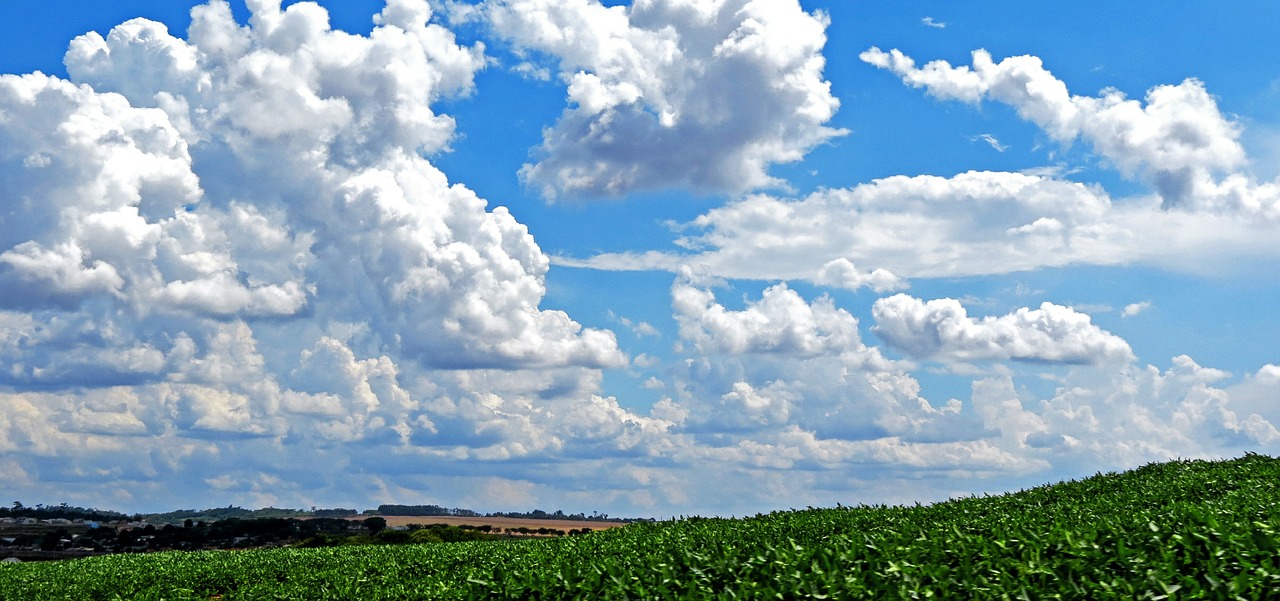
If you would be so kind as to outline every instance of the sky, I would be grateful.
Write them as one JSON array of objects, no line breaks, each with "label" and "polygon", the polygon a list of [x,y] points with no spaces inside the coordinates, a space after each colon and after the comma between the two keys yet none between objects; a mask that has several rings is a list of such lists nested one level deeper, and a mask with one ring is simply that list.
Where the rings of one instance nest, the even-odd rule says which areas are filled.
[{"label": "sky", "polygon": [[631,516],[739,515],[810,506],[913,503],[1000,492],[1168,460],[1280,453],[1280,78],[1273,3],[1134,5],[1094,2],[1015,6],[987,1],[876,3],[848,0],[585,0],[61,1],[10,6],[0,29],[0,480],[13,500],[141,511],[227,506],[371,508],[383,503],[434,504],[488,511],[546,509]]}]

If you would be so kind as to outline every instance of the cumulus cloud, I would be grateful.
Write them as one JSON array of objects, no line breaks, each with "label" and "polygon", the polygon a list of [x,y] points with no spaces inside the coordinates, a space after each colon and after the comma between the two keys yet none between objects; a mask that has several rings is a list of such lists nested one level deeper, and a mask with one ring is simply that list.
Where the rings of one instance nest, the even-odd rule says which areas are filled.
[{"label": "cumulus cloud", "polygon": [[[65,57],[70,80],[38,75],[0,76],[0,326],[0,473],[19,495],[146,510],[203,502],[288,506],[442,502],[483,507],[511,503],[649,511],[747,512],[805,503],[830,504],[860,493],[884,501],[917,501],[957,494],[954,478],[906,490],[896,480],[923,471],[963,473],[973,492],[1072,466],[1124,467],[1150,460],[1280,444],[1273,399],[1280,370],[1269,365],[1229,387],[1229,375],[1179,356],[1168,370],[1136,367],[1126,344],[1072,309],[1050,304],[1004,316],[971,319],[962,307],[897,295],[876,304],[877,334],[916,359],[1003,361],[1002,376],[979,378],[969,398],[926,398],[911,360],[894,361],[863,341],[854,313],[797,285],[775,284],[731,309],[706,279],[679,270],[683,257],[659,253],[626,258],[680,272],[671,289],[678,361],[643,354],[629,362],[609,331],[584,327],[564,312],[542,308],[549,261],[522,223],[440,172],[427,157],[449,148],[454,120],[434,110],[441,99],[469,94],[486,57],[481,46],[460,46],[423,0],[390,0],[367,37],[334,31],[317,4],[253,0],[248,23],[236,23],[225,1],[198,6],[186,40],[145,19],[76,39]],[[672,185],[724,191],[774,185],[767,171],[839,133],[825,128],[836,106],[820,76],[825,19],[788,2],[644,3],[629,7],[508,1],[477,7],[518,48],[553,55],[572,99],[525,177],[563,197]],[[798,280],[849,290],[899,291],[910,277],[999,272],[1070,263],[1149,260],[1148,248],[1210,248],[1229,235],[1243,247],[1274,242],[1274,230],[1217,213],[1159,212],[1159,199],[1123,209],[1097,188],[1048,176],[972,172],[951,177],[897,177],[791,200],[755,195],[707,213],[681,241],[708,276]],[[602,392],[607,368],[631,364],[663,398],[650,407]],[[711,140],[669,172],[643,160],[696,135]],[[636,170],[615,185],[583,170],[579,150]],[[1018,379],[1055,369],[1058,390],[1036,399]],[[641,337],[655,334],[654,324],[615,317]],[[601,139],[571,140],[577,126],[595,127]],[[767,78],[783,85],[742,92]]]},{"label": "cumulus cloud", "polygon": [[[65,59],[75,84],[43,76],[3,77],[7,119],[4,171],[19,184],[10,211],[32,227],[7,227],[2,276],[30,292],[9,298],[11,303],[59,302],[69,305],[100,297],[139,313],[171,308],[214,319],[301,315],[370,324],[370,334],[411,358],[432,365],[619,365],[624,361],[609,332],[583,329],[562,312],[539,310],[548,262],[526,230],[501,207],[486,212],[486,202],[464,187],[452,184],[418,153],[443,149],[453,132],[453,120],[429,109],[435,99],[469,92],[474,72],[484,64],[480,49],[456,46],[451,33],[432,23],[429,4],[407,0],[388,3],[369,38],[329,30],[327,13],[316,4],[254,3],[250,27],[235,23],[224,1],[194,8],[190,41],[173,38],[160,24],[136,18],[103,37],[93,32],[74,40]],[[57,158],[34,166],[24,159],[35,154]]]},{"label": "cumulus cloud", "polygon": [[[906,287],[900,277],[930,277],[1000,273],[1077,263],[1122,264],[1137,255],[1148,231],[1108,222],[1115,213],[1110,197],[1096,187],[1037,176],[1000,172],[968,172],[951,177],[925,176],[892,176],[848,189],[821,190],[797,201],[760,194],[709,211],[689,224],[691,231],[679,243],[696,253],[685,259],[720,277],[761,279],[807,279],[823,285],[871,287],[882,292]],[[672,269],[670,253],[602,254],[577,264],[604,269]],[[853,264],[878,266],[870,272],[856,270]]]},{"label": "cumulus cloud", "polygon": [[175,38],[160,24],[139,18],[74,40],[65,58],[70,81],[38,74],[0,76],[0,281],[0,385],[4,390],[0,444],[23,457],[25,477],[47,483],[96,477],[164,496],[149,480],[181,469],[184,478],[262,495],[273,481],[281,495],[329,485],[322,476],[280,477],[281,465],[306,474],[309,458],[321,457],[335,466],[410,466],[425,461],[658,452],[670,422],[632,412],[598,393],[602,368],[627,364],[611,332],[583,327],[563,312],[541,308],[549,262],[523,224],[443,174],[424,156],[447,149],[455,123],[431,107],[442,98],[470,94],[474,75],[486,63],[481,46],[461,47],[424,0],[390,0],[367,37],[331,30],[325,9],[311,2],[250,1],[250,22],[237,24],[227,3],[216,0],[194,8],[188,39]]},{"label": "cumulus cloud", "polygon": [[1280,383],[1280,366],[1272,364],[1267,364],[1258,370],[1254,377],[1260,382],[1267,384],[1275,384]]},{"label": "cumulus cloud", "polygon": [[[824,439],[863,441],[892,437],[889,446],[949,440],[943,432],[962,438],[980,435],[969,417],[960,415],[960,403],[952,400],[938,407],[920,396],[920,385],[908,372],[912,364],[886,359],[877,348],[864,345],[858,333],[858,320],[825,295],[810,302],[782,283],[765,289],[758,299],[747,299],[743,310],[730,310],[716,300],[712,291],[687,272],[672,286],[672,303],[682,342],[689,353],[683,367],[669,373],[670,388],[676,392],[675,400],[689,412],[685,430],[707,438],[698,440],[712,449],[685,449],[685,453],[753,461],[761,458],[753,454],[767,440],[796,428]],[[819,459],[808,452],[817,449],[795,449],[797,454],[784,464],[838,464],[852,457]]]},{"label": "cumulus cloud", "polygon": [[1139,369],[1103,370],[1083,369],[1072,372],[1050,397],[1042,399],[1028,398],[1025,391],[1019,392],[1010,377],[983,378],[973,384],[973,404],[988,428],[1000,432],[1009,448],[1020,448],[1048,459],[1062,469],[1134,465],[1149,457],[1211,457],[1252,448],[1267,447],[1280,443],[1274,424],[1239,401],[1225,389],[1214,386],[1228,376],[1220,370],[1204,368],[1185,355],[1173,358],[1171,367],[1163,371],[1152,365]]},{"label": "cumulus cloud", "polygon": [[872,288],[875,292],[885,292],[904,288],[908,285],[900,278],[883,268],[878,268],[870,272],[861,272],[851,261],[842,257],[825,263],[812,281],[816,284],[854,290],[866,287]]},{"label": "cumulus cloud", "polygon": [[568,107],[554,126],[546,130],[536,161],[522,170],[524,181],[540,188],[546,198],[619,196],[636,190],[681,187],[732,193],[784,184],[767,173],[771,164],[795,162],[817,145],[846,132],[825,126],[840,105],[823,78],[826,15],[805,12],[796,1],[735,0],[700,4],[662,0],[607,7],[594,0],[498,0],[485,5],[485,14],[493,30],[519,48],[552,56],[568,89]]},{"label": "cumulus cloud", "polygon": [[752,301],[743,311],[732,311],[719,304],[710,290],[693,285],[686,272],[672,287],[673,308],[682,338],[693,343],[701,352],[738,354],[751,353],[773,353],[803,355],[837,354],[860,346],[856,319],[846,311],[837,308],[829,297],[823,297],[810,304],[783,283],[767,288],[759,301]]},{"label": "cumulus cloud", "polygon": [[1074,95],[1033,56],[1008,57],[997,63],[984,49],[973,52],[973,66],[954,67],[945,61],[933,61],[919,68],[912,59],[896,49],[886,52],[874,47],[860,54],[863,61],[899,75],[907,85],[923,88],[937,98],[977,103],[986,97],[1009,105],[1061,143],[1083,138],[1126,175],[1137,176],[1152,184],[1161,196],[1165,207],[1241,212],[1273,218],[1280,214],[1280,187],[1273,183],[1259,184],[1238,171],[1247,161],[1240,139],[1241,127],[1224,116],[1200,80],[1188,79],[1177,85],[1160,85],[1149,90],[1142,102],[1130,99],[1116,89],[1106,89],[1097,97]]},{"label": "cumulus cloud", "polygon": [[998,317],[970,318],[961,303],[953,299],[939,299],[926,302],[903,294],[877,300],[872,310],[876,323],[872,330],[890,345],[914,357],[948,361],[1011,360],[1065,363],[1084,363],[1123,362],[1132,359],[1132,351],[1124,340],[1093,325],[1089,316],[1065,307],[1046,302],[1038,309],[1022,308],[1013,313]]},{"label": "cumulus cloud", "polygon": [[1280,184],[1257,181],[1241,169],[1248,163],[1239,140],[1241,126],[1225,117],[1199,80],[1153,88],[1144,102],[1126,99],[1114,90],[1095,97],[1073,95],[1032,56],[1014,57],[996,63],[982,50],[974,54],[974,67],[953,67],[939,60],[919,68],[902,52],[873,49],[861,54],[864,61],[899,74],[907,84],[925,88],[935,97],[975,102],[988,98],[1007,103],[1063,144],[1082,138],[1124,174],[1148,183],[1156,194],[1114,199],[1101,186],[1065,180],[1074,172],[1062,166],[1019,173],[972,171],[945,177],[930,175],[888,177],[844,189],[823,189],[799,199],[760,194],[712,210],[684,225],[680,253],[662,252],[607,253],[580,260],[559,259],[563,264],[608,269],[674,269],[681,264],[696,264],[721,277],[764,279],[803,279],[831,285],[829,266],[842,260],[907,278],[985,275],[1068,265],[1146,265],[1197,273],[1218,273],[1235,258],[1274,260]]}]

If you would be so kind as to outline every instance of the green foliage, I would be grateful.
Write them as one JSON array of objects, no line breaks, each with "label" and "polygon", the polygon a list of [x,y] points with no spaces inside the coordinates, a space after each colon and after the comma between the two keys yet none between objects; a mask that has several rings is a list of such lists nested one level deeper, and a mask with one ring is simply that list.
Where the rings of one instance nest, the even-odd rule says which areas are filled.
[{"label": "green foliage", "polygon": [[456,542],[486,540],[493,538],[487,533],[491,530],[487,527],[457,526],[441,524],[424,525],[410,525],[413,542]]},{"label": "green foliage", "polygon": [[[0,598],[11,599],[827,599],[969,598],[1020,599],[1265,599],[1280,589],[1280,489],[1280,460],[1253,454],[1227,462],[1177,461],[994,497],[968,498],[918,507],[863,507],[780,512],[740,520],[693,518],[661,523],[642,523],[581,536],[513,542],[494,541],[398,546],[382,545],[109,556],[62,562],[0,566]],[[408,536],[428,539],[434,531],[420,528]]]},{"label": "green foliage", "polygon": [[236,506],[229,506],[225,508],[178,510],[163,513],[141,514],[139,517],[153,524],[181,524],[189,519],[209,522],[228,519],[302,518],[311,516],[312,512],[300,510],[269,507],[253,510],[243,508]]},{"label": "green foliage", "polygon": [[375,535],[383,531],[387,526],[387,521],[381,517],[369,517],[362,521],[363,526],[373,534]]},{"label": "green foliage", "polygon": [[20,501],[14,501],[11,507],[0,507],[0,518],[21,518],[28,517],[40,519],[52,519],[59,518],[72,520],[77,519],[96,521],[107,521],[123,519],[128,519],[126,515],[119,512],[71,506],[65,503],[56,506],[39,504],[34,507],[24,506]]}]

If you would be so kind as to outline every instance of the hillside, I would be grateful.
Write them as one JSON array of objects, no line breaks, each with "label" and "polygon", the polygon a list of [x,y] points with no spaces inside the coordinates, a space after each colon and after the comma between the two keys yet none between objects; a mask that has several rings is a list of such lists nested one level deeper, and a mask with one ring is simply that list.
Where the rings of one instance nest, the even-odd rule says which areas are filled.
[{"label": "hillside", "polygon": [[662,598],[964,598],[1265,598],[1280,587],[1277,547],[1280,540],[1280,460],[1252,454],[1229,461],[1175,461],[992,497],[975,497],[916,507],[858,507],[780,512],[743,519],[690,519],[632,525],[579,537],[511,543],[488,542],[405,546],[128,555],[0,567],[0,598],[43,599],[90,598],[179,599]]}]

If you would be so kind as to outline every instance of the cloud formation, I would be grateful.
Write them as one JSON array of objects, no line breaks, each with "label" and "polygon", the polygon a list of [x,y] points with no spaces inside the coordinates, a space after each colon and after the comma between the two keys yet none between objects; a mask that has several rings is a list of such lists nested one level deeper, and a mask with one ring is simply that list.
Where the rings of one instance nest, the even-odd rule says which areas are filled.
[{"label": "cloud formation", "polygon": [[796,162],[817,145],[846,132],[825,126],[840,106],[823,77],[826,17],[822,12],[806,13],[795,0],[777,1],[745,0],[696,4],[671,0],[653,0],[609,8],[590,0],[495,0],[484,5],[484,14],[494,31],[520,49],[552,56],[568,89],[568,106],[553,127],[547,129],[535,163],[527,164],[520,175],[549,199],[614,197],[641,190],[683,187],[709,192],[737,193],[764,187],[781,187],[784,183],[768,174],[771,164]]},{"label": "cloud formation", "polygon": [[689,412],[683,429],[695,436],[698,445],[681,452],[733,465],[747,464],[770,469],[831,469],[854,464],[872,464],[892,470],[896,461],[931,457],[946,464],[981,469],[1024,469],[1028,465],[975,441],[982,436],[979,425],[960,413],[962,402],[953,400],[936,407],[920,395],[920,385],[909,373],[910,363],[891,361],[861,340],[857,319],[824,295],[810,303],[782,283],[768,288],[740,310],[730,310],[716,300],[711,291],[686,272],[672,287],[672,304],[688,357],[683,367],[670,373],[677,402]]},{"label": "cloud formation", "polygon": [[877,300],[872,309],[877,324],[871,329],[891,346],[913,357],[946,361],[1012,360],[1060,363],[1093,364],[1108,362],[1124,363],[1133,359],[1132,351],[1124,340],[1093,325],[1089,316],[1045,301],[1039,309],[1022,308],[1011,314],[998,317],[970,318],[961,303],[953,299],[935,299],[927,302],[902,294]]},{"label": "cloud formation", "polygon": [[644,445],[671,423],[638,416],[597,394],[601,368],[627,364],[612,332],[583,327],[561,311],[541,309],[548,261],[523,224],[448,178],[423,156],[444,149],[453,135],[453,119],[430,108],[438,99],[471,93],[473,76],[486,62],[481,47],[459,47],[450,31],[431,23],[432,9],[424,0],[391,0],[368,37],[330,30],[326,11],[314,3],[250,2],[251,20],[238,25],[225,1],[194,8],[188,40],[172,37],[162,24],[139,19],[73,40],[65,58],[70,78],[0,75],[0,181],[4,181],[0,257],[0,334],[5,449],[44,459],[23,465],[24,478],[58,482],[69,473],[106,473],[148,495],[146,480],[166,469],[229,491],[251,491],[274,479],[277,494],[323,484],[280,481],[278,469],[304,460],[287,449],[318,448],[336,465],[364,465],[377,457],[495,459],[566,453],[621,453]]},{"label": "cloud formation", "polygon": [[[43,284],[32,288],[46,295],[106,293],[133,305],[178,307],[209,317],[293,316],[304,310],[324,321],[368,322],[372,337],[429,365],[619,364],[622,360],[610,333],[582,329],[561,312],[538,310],[548,261],[525,229],[503,207],[486,212],[484,200],[454,184],[417,153],[443,149],[453,132],[453,121],[428,108],[438,97],[468,93],[483,59],[479,48],[457,47],[449,31],[427,23],[432,11],[425,2],[394,1],[379,15],[379,26],[366,38],[329,30],[326,11],[314,4],[254,3],[250,28],[235,23],[225,2],[195,8],[189,42],[174,38],[158,23],[135,19],[116,28],[105,38],[93,32],[74,40],[66,58],[69,74],[83,85],[32,76],[5,80],[25,98],[58,95],[61,99],[9,104],[39,124],[10,155],[9,170],[34,181],[20,188],[52,200],[42,208],[55,214],[41,219],[57,228],[28,230],[3,254],[13,276]],[[79,178],[57,173],[57,165],[32,167],[17,160],[44,154],[71,161],[76,146],[98,154],[78,161]]]},{"label": "cloud formation", "polygon": [[1126,304],[1121,313],[1122,317],[1126,318],[1136,316],[1152,307],[1152,303],[1149,301],[1143,301],[1141,302]]},{"label": "cloud formation", "polygon": [[[896,176],[792,199],[756,193],[709,211],[682,230],[686,255],[661,253],[595,257],[588,264],[670,269],[671,321],[635,305],[601,312],[647,352],[630,360],[608,330],[585,327],[566,312],[543,308],[550,262],[523,223],[447,176],[431,161],[454,140],[454,120],[435,108],[473,93],[476,74],[490,61],[482,45],[460,45],[425,0],[390,0],[367,37],[334,31],[317,4],[253,0],[245,24],[219,0],[195,8],[186,40],[143,18],[73,40],[65,59],[70,78],[0,75],[0,338],[0,479],[21,495],[138,509],[225,503],[288,506],[430,502],[498,509],[541,505],[645,513],[735,513],[841,501],[921,501],[1177,456],[1208,456],[1280,444],[1276,403],[1280,367],[1268,364],[1239,380],[1180,355],[1167,369],[1140,365],[1126,342],[1072,308],[1052,303],[976,318],[959,301],[873,296],[906,288],[906,278],[965,276],[1080,264],[1226,265],[1221,258],[1275,251],[1275,230],[1262,205],[1112,197],[1100,187],[1042,174],[973,171],[950,176]],[[638,2],[624,9],[583,1],[498,0],[473,7],[516,52],[546,54],[525,71],[554,66],[569,87],[570,105],[551,128],[525,180],[559,198],[599,196],[667,186],[732,194],[778,184],[768,171],[841,133],[826,126],[837,106],[822,75],[826,17],[791,2]],[[1049,109],[1041,123],[1098,146],[1125,173],[1156,186],[1160,169],[1261,195],[1230,151],[1239,133],[1187,82],[1141,102],[1067,99],[1076,111],[1104,105],[1154,138],[1062,125]],[[1000,91],[1017,77],[1001,75],[973,96],[1053,108],[1067,105]],[[971,387],[926,394],[935,367],[923,361],[947,362],[948,377],[977,372]],[[735,304],[719,277],[772,281]],[[864,341],[858,310],[869,308],[884,349]],[[1052,87],[1045,74],[1015,60],[1002,68]],[[939,67],[940,82],[965,79]],[[814,292],[791,279],[839,290]]]},{"label": "cloud formation", "polygon": [[[1127,99],[1112,89],[1097,97],[1073,95],[1034,56],[1011,57],[997,63],[984,51],[974,52],[974,67],[953,67],[939,60],[918,68],[906,54],[873,48],[861,54],[862,60],[900,75],[907,84],[925,88],[932,96],[975,103],[987,98],[1006,103],[1062,144],[1082,138],[1123,174],[1150,184],[1156,195],[1114,199],[1100,186],[1066,180],[1050,169],[1023,173],[971,171],[947,177],[897,175],[842,189],[822,189],[798,199],[759,194],[711,210],[687,223],[678,242],[687,252],[607,253],[580,260],[556,259],[564,264],[614,270],[651,269],[675,270],[680,264],[696,264],[714,275],[731,278],[803,279],[826,285],[838,285],[826,272],[834,261],[846,261],[903,278],[986,275],[1069,265],[1151,265],[1179,271],[1214,274],[1236,258],[1269,261],[1275,257],[1280,184],[1258,182],[1243,170],[1248,160],[1239,141],[1241,126],[1225,117],[1198,79],[1151,89],[1144,102]],[[887,278],[877,282],[865,276],[854,282],[874,284],[879,291],[894,289]]]},{"label": "cloud formation", "polygon": [[1116,89],[1104,90],[1100,97],[1070,95],[1064,82],[1051,75],[1037,56],[1008,57],[997,63],[986,50],[973,51],[973,66],[954,67],[945,61],[933,61],[919,68],[912,59],[896,49],[886,52],[874,47],[860,54],[863,61],[896,74],[908,85],[921,88],[937,98],[975,103],[987,98],[1009,105],[1062,144],[1083,138],[1101,155],[1112,162],[1124,175],[1140,177],[1154,186],[1166,208],[1179,207],[1204,210],[1242,212],[1273,218],[1280,216],[1280,187],[1273,183],[1258,185],[1239,171],[1247,159],[1239,141],[1241,126],[1225,117],[1200,80],[1188,79],[1177,85],[1160,85],[1149,90],[1143,102],[1127,98]]},{"label": "cloud formation", "polygon": [[751,302],[743,311],[729,311],[716,302],[711,290],[693,285],[687,272],[672,287],[673,308],[682,338],[693,343],[701,353],[718,354],[773,353],[809,356],[824,354],[837,354],[858,344],[857,321],[846,311],[836,308],[830,297],[823,297],[811,305],[784,284],[779,284],[766,289],[759,301]]},{"label": "cloud formation", "polygon": [[1249,448],[1280,443],[1280,435],[1272,423],[1257,413],[1240,416],[1249,407],[1231,399],[1231,394],[1215,385],[1229,376],[1220,370],[1203,367],[1185,355],[1173,358],[1171,367],[1163,372],[1154,366],[1110,371],[1081,371],[1073,374],[1048,398],[1036,401],[1015,390],[1010,377],[985,378],[974,383],[972,401],[988,426],[999,430],[1007,442],[1056,455],[1061,465],[1132,465],[1142,456],[1176,456],[1180,453],[1199,453],[1210,449]]},{"label": "cloud formation", "polygon": [[[900,277],[912,278],[1001,273],[1077,263],[1115,264],[1130,261],[1145,240],[1145,233],[1128,229],[1127,221],[1108,223],[1116,213],[1108,196],[1096,187],[1039,176],[1001,172],[968,172],[951,177],[925,176],[893,176],[847,189],[822,190],[797,200],[758,194],[711,210],[690,222],[690,232],[678,242],[694,253],[684,258],[721,278],[804,279],[820,284],[850,288],[869,287],[882,292],[906,287]],[[573,264],[605,269],[674,269],[670,263],[678,258],[666,253],[632,254],[602,254]],[[868,273],[853,266],[877,266]]]}]

